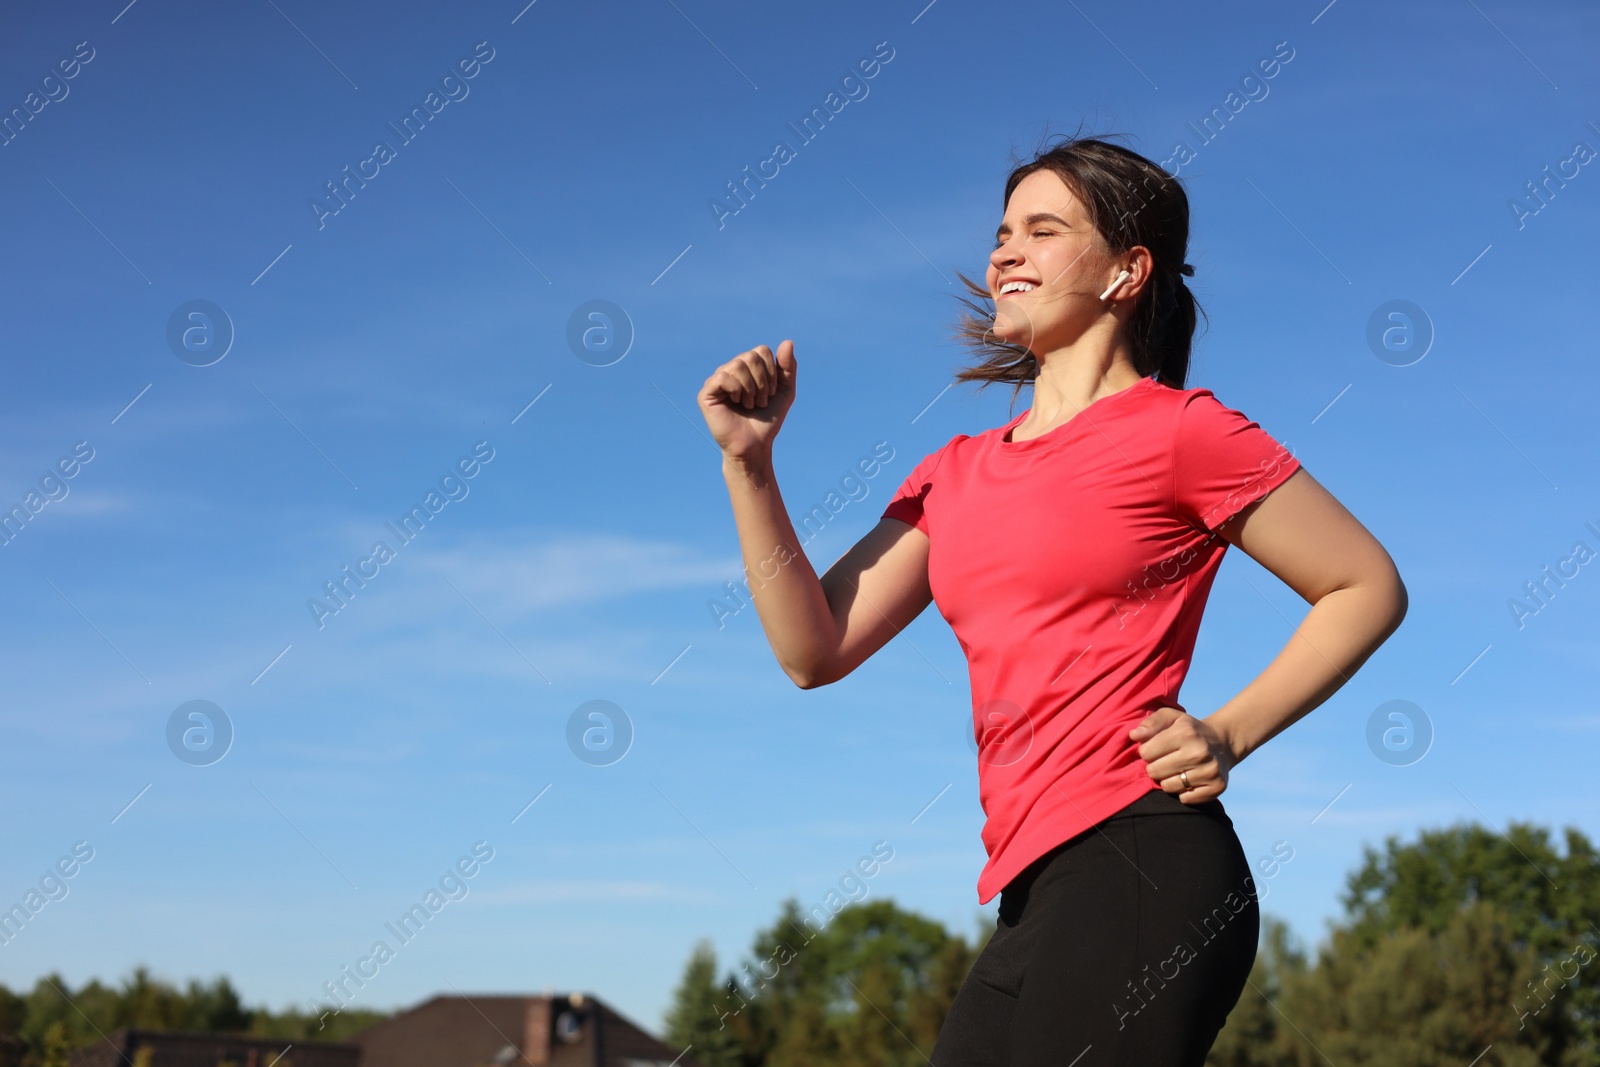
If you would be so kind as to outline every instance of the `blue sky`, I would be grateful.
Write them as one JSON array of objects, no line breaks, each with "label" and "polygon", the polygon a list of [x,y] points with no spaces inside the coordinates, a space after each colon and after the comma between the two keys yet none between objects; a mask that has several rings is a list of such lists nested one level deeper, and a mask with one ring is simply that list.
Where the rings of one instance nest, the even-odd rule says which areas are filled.
[{"label": "blue sky", "polygon": [[[820,572],[873,524],[914,462],[958,433],[975,433],[1021,412],[1005,390],[945,389],[965,355],[950,340],[955,271],[982,272],[1011,155],[1028,153],[1045,132],[1128,134],[1156,161],[1184,140],[1193,217],[1191,285],[1209,313],[1191,384],[1209,388],[1283,441],[1389,548],[1410,588],[1404,627],[1333,700],[1241,764],[1224,801],[1253,860],[1287,841],[1295,857],[1268,883],[1266,906],[1310,943],[1368,843],[1462,820],[1600,829],[1600,804],[1577,754],[1600,739],[1596,704],[1597,576],[1575,559],[1542,604],[1525,596],[1582,543],[1600,551],[1600,478],[1594,472],[1593,248],[1600,228],[1600,94],[1590,44],[1600,15],[1580,3],[1178,5],[1000,10],[954,1],[774,8],[696,1],[310,5],[122,0],[8,14],[0,108],[29,108],[0,148],[0,190],[6,199],[5,388],[0,392],[0,498],[39,509],[0,548],[0,898],[15,901],[81,840],[94,850],[0,953],[0,980],[15,989],[57,969],[72,982],[119,978],[138,963],[174,979],[228,973],[252,1003],[301,1005],[481,841],[494,856],[362,992],[358,1004],[399,1007],[445,991],[589,990],[656,1027],[695,940],[713,939],[725,966],[790,895],[814,903],[877,841],[895,857],[867,884],[970,935],[991,915],[974,893],[982,862],[975,759],[961,737],[971,711],[960,647],[935,610],[838,685],[797,691],[776,666],[752,609],[718,627],[708,604],[740,575],[735,531],[695,390],[737,352],[794,337],[800,392],[776,450],[780,486],[793,513],[818,504],[863,455],[893,453],[805,550]],[[1182,697],[1197,715],[1225,701],[1264,668],[1308,608],[1237,550],[1228,553]],[[321,625],[306,604],[443,481],[427,527]],[[566,742],[575,708],[605,699],[624,709],[632,748],[606,767],[580,761]],[[1367,724],[1382,705],[1404,699],[1423,709],[1432,746],[1419,761],[1394,766],[1373,754]],[[190,765],[167,746],[174,710],[194,699],[220,706],[234,737],[222,759]],[[568,344],[569,320],[589,301],[609,301],[632,323],[623,357],[585,360]],[[232,345],[184,360],[167,341],[169,319],[196,300],[222,309]],[[1428,350],[1381,359],[1367,341],[1369,320],[1396,300],[1421,308]],[[1204,144],[1190,126],[1284,42],[1292,55]],[[793,155],[736,215],[710,205],[783,139]],[[334,214],[324,187],[388,142],[387,158]],[[808,143],[789,127],[837,90],[851,98]],[[435,113],[406,141],[392,127],[433,92]],[[888,55],[870,79],[844,82],[858,62]]]}]

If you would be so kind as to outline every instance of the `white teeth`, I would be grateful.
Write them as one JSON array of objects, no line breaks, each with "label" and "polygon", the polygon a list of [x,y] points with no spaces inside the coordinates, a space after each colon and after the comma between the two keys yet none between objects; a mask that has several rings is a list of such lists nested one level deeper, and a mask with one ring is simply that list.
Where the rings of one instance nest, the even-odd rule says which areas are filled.
[{"label": "white teeth", "polygon": [[1031,291],[1036,287],[1031,283],[1015,281],[1007,283],[1002,287],[1001,294],[1003,295],[1010,292],[1026,292]]}]

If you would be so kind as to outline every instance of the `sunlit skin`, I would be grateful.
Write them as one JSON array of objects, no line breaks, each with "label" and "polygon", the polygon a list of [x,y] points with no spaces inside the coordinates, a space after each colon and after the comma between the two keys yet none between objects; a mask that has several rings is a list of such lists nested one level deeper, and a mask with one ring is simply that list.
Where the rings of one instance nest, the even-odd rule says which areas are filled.
[{"label": "sunlit skin", "polygon": [[[1151,778],[1186,804],[1204,803],[1225,791],[1231,769],[1255,749],[1327,700],[1399,626],[1407,609],[1407,593],[1390,556],[1366,528],[1303,467],[1270,494],[1244,508],[1215,532],[1259,563],[1312,605],[1288,643],[1251,684],[1203,719],[1173,707],[1157,708],[1129,733]],[[697,396],[701,412],[723,455],[723,471],[748,573],[765,575],[777,550],[786,561],[770,580],[751,584],[751,597],[780,667],[801,688],[812,689],[847,676],[930,605],[928,536],[909,524],[885,517],[819,578],[803,552],[772,472],[772,444],[796,396],[797,368],[793,340],[782,340],[775,351],[763,344],[738,355],[712,372]],[[1025,441],[1065,423],[1094,401],[1136,384],[1142,376],[1132,363],[1129,321],[1155,264],[1144,245],[1114,254],[1097,235],[1078,199],[1053,171],[1038,170],[1021,179],[1005,207],[985,281],[996,302],[995,336],[1031,350],[1039,367],[1030,409],[1011,435]],[[1001,296],[1000,287],[1012,277],[1036,282],[1033,293]],[[1102,302],[1100,295],[1125,268],[1130,276]]]},{"label": "sunlit skin", "polygon": [[[1039,366],[1029,413],[1013,432],[1013,440],[1027,440],[1066,422],[1095,400],[1135,384],[1142,375],[1134,368],[1127,324],[1154,266],[1150,251],[1142,245],[1118,255],[1111,254],[1089,220],[1085,207],[1054,172],[1040,169],[1024,177],[1014,189],[996,233],[997,245],[989,256],[985,282],[997,305],[993,332],[997,339],[1029,348]],[[1015,278],[1038,284],[1032,292],[1001,295],[1002,284]],[[1102,302],[1099,297],[1125,268],[1130,276]]]}]

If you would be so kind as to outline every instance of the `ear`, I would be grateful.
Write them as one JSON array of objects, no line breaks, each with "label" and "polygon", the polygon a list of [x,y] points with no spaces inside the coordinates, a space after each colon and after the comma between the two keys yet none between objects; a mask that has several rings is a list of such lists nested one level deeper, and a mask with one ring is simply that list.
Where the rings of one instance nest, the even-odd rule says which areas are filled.
[{"label": "ear", "polygon": [[1137,245],[1118,257],[1117,271],[1125,267],[1131,272],[1128,280],[1124,282],[1119,292],[1119,298],[1129,301],[1129,307],[1135,306],[1139,297],[1149,285],[1153,283],[1156,266],[1153,255],[1146,246]]}]

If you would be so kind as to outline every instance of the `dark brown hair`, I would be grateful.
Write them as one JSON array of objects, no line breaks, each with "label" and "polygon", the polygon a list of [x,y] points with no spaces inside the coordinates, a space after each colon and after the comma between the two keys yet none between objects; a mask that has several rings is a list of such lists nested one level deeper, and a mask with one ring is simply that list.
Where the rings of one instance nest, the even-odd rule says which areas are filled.
[{"label": "dark brown hair", "polygon": [[[1015,167],[1006,180],[1002,211],[1022,178],[1045,168],[1059,176],[1084,207],[1105,251],[1114,256],[1141,244],[1151,251],[1153,274],[1141,293],[1130,323],[1133,366],[1142,374],[1177,388],[1185,388],[1199,306],[1183,279],[1194,271],[1185,261],[1189,227],[1188,198],[1180,182],[1152,161],[1124,147],[1100,139],[1065,135],[1064,140],[1036,151],[1034,158]],[[996,382],[1015,382],[1016,392],[1036,378],[1039,363],[1026,347],[1001,341],[993,334],[994,300],[987,287],[956,271],[972,298],[956,297],[965,308],[956,325],[955,338],[979,357],[978,364],[958,370],[956,381],[979,381],[979,389]]]}]

